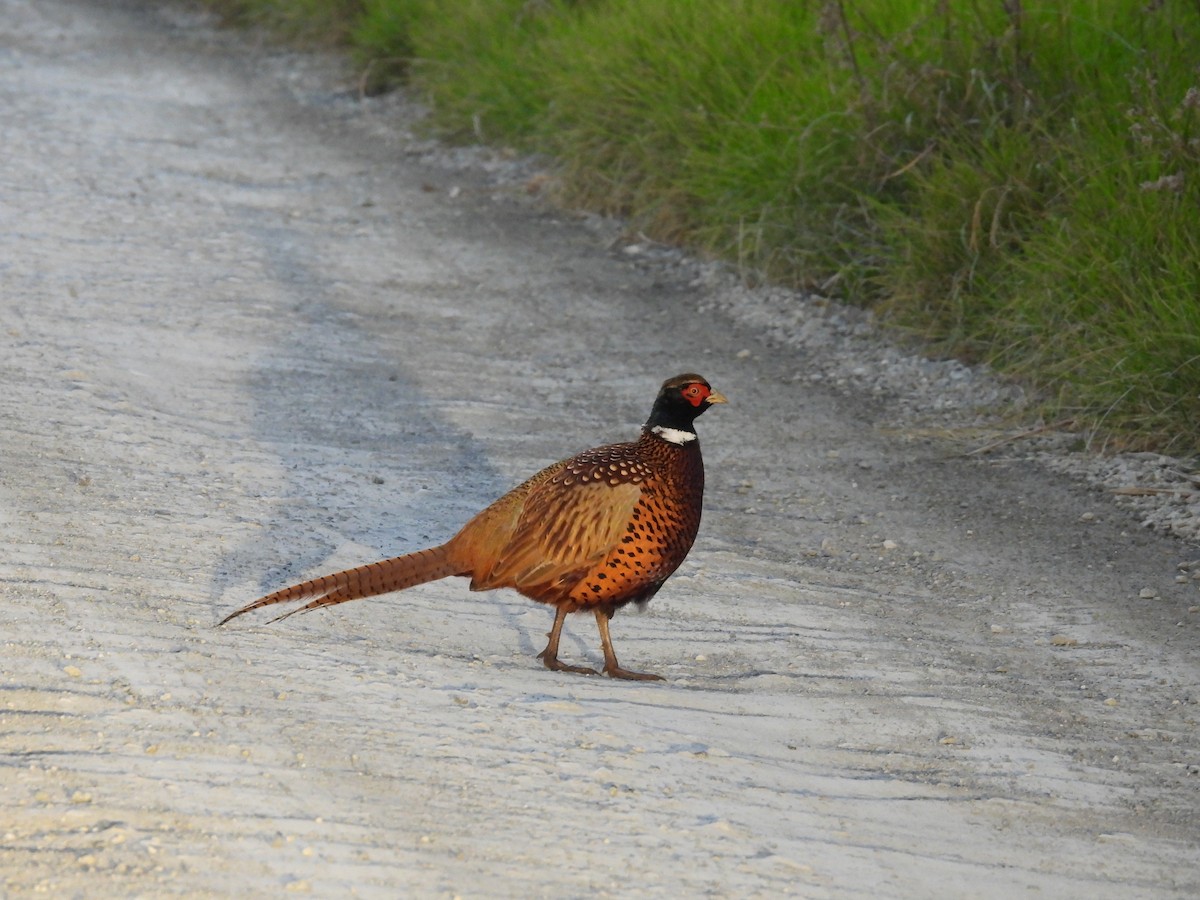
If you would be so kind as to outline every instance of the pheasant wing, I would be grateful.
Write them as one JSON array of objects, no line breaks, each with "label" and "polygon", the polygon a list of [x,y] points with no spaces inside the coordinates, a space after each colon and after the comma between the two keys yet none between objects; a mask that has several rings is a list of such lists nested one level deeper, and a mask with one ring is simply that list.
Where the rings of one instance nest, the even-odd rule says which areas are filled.
[{"label": "pheasant wing", "polygon": [[505,544],[498,549],[489,572],[479,573],[472,583],[473,590],[512,586],[529,596],[552,601],[560,597],[609,554],[625,533],[642,491],[642,484],[627,480],[592,478],[583,479],[568,468],[531,487]]}]

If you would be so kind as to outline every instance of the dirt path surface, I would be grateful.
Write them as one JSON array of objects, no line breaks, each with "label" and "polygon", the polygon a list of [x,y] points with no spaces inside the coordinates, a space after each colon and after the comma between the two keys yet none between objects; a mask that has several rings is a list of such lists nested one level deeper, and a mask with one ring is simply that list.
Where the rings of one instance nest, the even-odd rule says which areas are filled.
[{"label": "dirt path surface", "polygon": [[[0,871],[4,896],[315,896],[1188,897],[1200,896],[1198,590],[1177,568],[1200,551],[1140,529],[1102,497],[1019,461],[962,459],[914,429],[884,427],[886,404],[805,382],[807,360],[723,316],[706,288],[656,276],[614,256],[595,232],[492,186],[483,173],[419,160],[388,103],[356,103],[348,79],[312,78],[273,52],[250,53],[178,12],[57,0],[0,0],[0,278],[2,282],[0,478]],[[662,378],[694,368],[732,400],[699,421],[710,475],[705,523],[692,557],[643,614],[619,613],[612,631],[623,664],[665,674],[662,685],[547,673],[535,659],[552,614],[514,594],[470,595],[458,579],[264,627],[264,616],[213,627],[229,610],[286,581],[437,543],[508,486],[553,459],[635,433]],[[563,658],[598,661],[594,624],[569,622]]]}]

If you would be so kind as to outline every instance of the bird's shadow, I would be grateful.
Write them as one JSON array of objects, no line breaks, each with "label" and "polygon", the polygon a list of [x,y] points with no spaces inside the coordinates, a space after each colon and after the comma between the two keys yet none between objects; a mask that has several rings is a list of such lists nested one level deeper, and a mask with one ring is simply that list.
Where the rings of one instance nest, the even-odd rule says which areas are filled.
[{"label": "bird's shadow", "polygon": [[[242,388],[253,404],[253,430],[245,436],[245,453],[225,462],[242,491],[258,495],[261,514],[213,564],[210,597],[214,623],[257,596],[315,575],[417,550],[445,541],[477,511],[513,485],[491,465],[485,446],[439,413],[437,404],[424,394],[403,362],[406,340],[415,345],[422,337],[414,331],[397,342],[396,328],[383,340],[369,318],[338,307],[334,290],[309,263],[309,256],[261,224],[246,228],[258,241],[274,282],[289,291],[291,329],[285,342],[269,342]],[[514,605],[497,604],[512,611],[504,618],[519,628]]]}]

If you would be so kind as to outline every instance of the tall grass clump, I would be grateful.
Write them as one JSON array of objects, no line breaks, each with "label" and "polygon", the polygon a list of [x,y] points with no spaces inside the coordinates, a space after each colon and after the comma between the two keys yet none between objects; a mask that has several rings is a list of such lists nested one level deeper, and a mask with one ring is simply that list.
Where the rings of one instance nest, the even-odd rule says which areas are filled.
[{"label": "tall grass clump", "polygon": [[948,70],[934,79],[938,100],[948,99],[930,128],[931,153],[906,173],[908,197],[881,210],[877,219],[885,251],[877,276],[884,310],[949,350],[1025,377],[1051,395],[1056,412],[1123,432],[1126,442],[1193,452],[1200,446],[1200,67],[1200,9],[1080,1],[1008,6],[1006,28],[989,27],[968,72]]},{"label": "tall grass clump", "polygon": [[547,75],[538,59],[538,46],[550,27],[562,19],[553,0],[456,0],[449,6],[442,0],[364,0],[365,9],[354,30],[356,55],[366,64],[387,61],[391,71],[404,73],[433,103],[437,125],[443,137],[453,140],[502,142],[532,148],[538,119],[544,112]]},{"label": "tall grass clump", "polygon": [[499,143],[556,157],[564,200],[628,217],[633,228],[731,260],[749,275],[828,290],[865,305],[944,352],[987,362],[1042,389],[1050,412],[1116,430],[1127,443],[1194,452],[1200,441],[1200,3],[1174,0],[558,0],[217,0],[247,8],[309,6],[336,10],[374,84],[405,77],[433,102],[435,126],[448,138]]}]

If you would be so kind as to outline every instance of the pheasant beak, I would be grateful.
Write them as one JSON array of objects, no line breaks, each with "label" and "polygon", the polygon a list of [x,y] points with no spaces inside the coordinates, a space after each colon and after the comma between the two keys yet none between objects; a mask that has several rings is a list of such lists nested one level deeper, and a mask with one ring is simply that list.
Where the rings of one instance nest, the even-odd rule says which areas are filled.
[{"label": "pheasant beak", "polygon": [[716,391],[712,391],[706,398],[706,402],[709,404],[722,404],[728,402],[725,396]]}]

